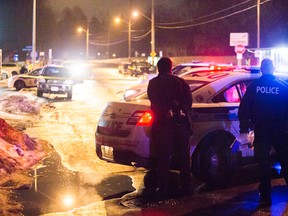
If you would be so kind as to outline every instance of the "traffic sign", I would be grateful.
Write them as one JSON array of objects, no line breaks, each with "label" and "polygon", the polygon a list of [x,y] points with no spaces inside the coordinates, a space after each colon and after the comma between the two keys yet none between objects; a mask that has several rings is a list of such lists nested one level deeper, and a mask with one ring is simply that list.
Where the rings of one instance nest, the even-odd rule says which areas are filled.
[{"label": "traffic sign", "polygon": [[234,51],[238,54],[243,54],[244,53],[246,49],[245,50],[245,46],[241,45],[236,45],[234,49]]},{"label": "traffic sign", "polygon": [[245,33],[230,33],[230,46],[236,46],[240,44],[244,46],[248,46],[249,44],[249,34],[244,32]]},{"label": "traffic sign", "polygon": [[151,57],[155,57],[156,56],[156,52],[151,52],[150,55]]}]

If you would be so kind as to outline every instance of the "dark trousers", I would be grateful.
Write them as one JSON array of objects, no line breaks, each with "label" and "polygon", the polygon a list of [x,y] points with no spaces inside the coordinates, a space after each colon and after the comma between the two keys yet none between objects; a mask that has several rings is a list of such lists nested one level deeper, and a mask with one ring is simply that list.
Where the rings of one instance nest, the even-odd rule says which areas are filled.
[{"label": "dark trousers", "polygon": [[255,156],[259,166],[260,175],[260,179],[259,192],[263,197],[271,197],[271,189],[270,162],[269,157],[271,149],[271,146],[273,146],[277,154],[280,161],[281,169],[281,173],[288,186],[288,140],[286,135],[278,135],[280,134],[275,135],[267,136],[267,134],[255,133],[254,148]]},{"label": "dark trousers", "polygon": [[158,160],[157,165],[158,175],[157,173],[158,181],[158,187],[163,190],[167,190],[169,183],[169,174],[171,158],[172,153],[176,153],[179,155],[180,169],[180,175],[181,185],[183,189],[190,189],[190,180],[191,176],[190,169],[189,139],[191,133],[190,132],[189,123],[176,124],[170,123],[165,124],[159,124],[152,126],[152,130],[154,139],[154,142],[157,153]]}]

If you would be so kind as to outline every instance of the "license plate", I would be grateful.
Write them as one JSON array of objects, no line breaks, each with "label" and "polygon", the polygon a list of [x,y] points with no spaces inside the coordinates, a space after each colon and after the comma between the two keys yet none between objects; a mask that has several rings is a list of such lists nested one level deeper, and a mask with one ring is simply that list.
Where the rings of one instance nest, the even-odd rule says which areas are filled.
[{"label": "license plate", "polygon": [[101,146],[102,157],[105,159],[113,160],[114,158],[113,152],[113,148],[108,146]]},{"label": "license plate", "polygon": [[51,87],[51,91],[58,91],[58,87]]}]

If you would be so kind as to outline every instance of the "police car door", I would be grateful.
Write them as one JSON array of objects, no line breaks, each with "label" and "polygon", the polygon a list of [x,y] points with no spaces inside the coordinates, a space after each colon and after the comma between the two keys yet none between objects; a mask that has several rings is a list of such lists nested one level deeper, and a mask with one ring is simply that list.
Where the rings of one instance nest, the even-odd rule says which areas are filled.
[{"label": "police car door", "polygon": [[251,80],[241,80],[243,81],[238,81],[235,83],[226,87],[215,96],[212,100],[215,103],[221,103],[221,106],[227,108],[227,118],[228,118],[232,128],[229,129],[231,134],[237,135],[239,132],[239,127],[238,112],[239,104],[245,93],[248,85],[253,81]]}]

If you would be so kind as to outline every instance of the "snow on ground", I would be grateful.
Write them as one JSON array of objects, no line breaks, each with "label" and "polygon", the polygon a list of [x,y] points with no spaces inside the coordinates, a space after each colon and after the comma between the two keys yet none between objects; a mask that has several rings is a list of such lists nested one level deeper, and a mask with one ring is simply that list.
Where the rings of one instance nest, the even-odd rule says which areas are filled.
[{"label": "snow on ground", "polygon": [[2,185],[10,178],[8,176],[21,170],[28,170],[34,166],[46,156],[45,146],[44,141],[37,140],[30,137],[23,132],[13,127],[7,123],[7,120],[15,118],[21,119],[27,117],[27,114],[31,115],[40,113],[41,105],[45,102],[41,100],[29,93],[21,94],[17,93],[11,95],[0,98],[0,156],[0,185]]}]

